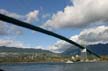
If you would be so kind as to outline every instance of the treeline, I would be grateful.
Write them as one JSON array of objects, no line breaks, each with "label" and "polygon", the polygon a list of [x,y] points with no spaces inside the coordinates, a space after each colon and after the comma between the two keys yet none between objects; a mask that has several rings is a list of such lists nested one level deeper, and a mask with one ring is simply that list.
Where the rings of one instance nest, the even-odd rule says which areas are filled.
[{"label": "treeline", "polygon": [[61,57],[38,57],[34,58],[26,57],[11,57],[13,58],[5,57],[0,57],[0,63],[2,63],[7,62],[5,63],[10,62],[66,62],[64,61],[69,59],[67,58],[65,58],[65,59]]},{"label": "treeline", "polygon": [[7,62],[64,62],[70,58],[68,57],[64,57],[60,55],[56,55],[42,54],[27,54],[29,55],[26,54],[24,55],[15,55],[17,56],[13,55],[15,56],[10,56],[0,57],[0,63]]}]

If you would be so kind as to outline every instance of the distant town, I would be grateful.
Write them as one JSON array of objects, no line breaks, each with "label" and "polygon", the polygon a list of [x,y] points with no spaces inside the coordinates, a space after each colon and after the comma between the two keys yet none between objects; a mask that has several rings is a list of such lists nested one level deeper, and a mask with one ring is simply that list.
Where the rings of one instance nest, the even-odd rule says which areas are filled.
[{"label": "distant town", "polygon": [[0,55],[0,63],[6,63],[21,62],[35,62],[39,63],[50,62],[59,62],[64,63],[79,62],[91,62],[104,61],[108,61],[108,57],[107,56],[103,56],[100,58],[95,57],[91,56],[90,58],[90,56],[86,57],[82,57],[79,55],[72,56],[68,56],[56,55],[58,54],[51,56],[47,54],[41,53],[36,53],[30,54],[26,53],[24,54],[10,53],[6,54],[8,53],[0,53],[1,57]]},{"label": "distant town", "polygon": [[106,55],[101,55],[101,58],[99,58],[93,55],[86,52],[86,49],[79,51],[75,49],[75,51],[72,50],[71,52],[72,54],[69,53],[70,49],[64,53],[54,53],[50,51],[46,50],[38,49],[26,49],[20,48],[10,47],[12,48],[8,47],[2,46],[0,48],[0,63],[7,63],[22,62],[35,62],[40,63],[53,62],[66,63],[81,62],[93,62],[104,61],[108,61],[108,56]]}]

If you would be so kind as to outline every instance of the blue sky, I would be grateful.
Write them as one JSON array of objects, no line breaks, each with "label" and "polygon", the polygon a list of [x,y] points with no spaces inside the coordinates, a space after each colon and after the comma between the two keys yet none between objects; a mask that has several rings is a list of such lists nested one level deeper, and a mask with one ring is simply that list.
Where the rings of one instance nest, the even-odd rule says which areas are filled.
[{"label": "blue sky", "polygon": [[[40,26],[41,25],[50,18],[51,18],[51,17],[53,14],[63,10],[65,6],[71,5],[73,4],[69,1],[71,0],[43,0],[45,1],[41,0],[28,0],[30,1],[24,0],[12,0],[8,1],[6,0],[2,0],[0,3],[0,9],[2,9],[6,10],[10,12],[16,13],[22,15],[24,15],[34,10],[39,10],[39,14],[38,19],[40,20],[36,21],[32,22],[34,23],[31,23],[37,26]],[[55,38],[41,33],[35,32],[37,33],[32,33],[32,31],[31,30],[23,29],[23,34],[21,35],[12,35],[0,36],[0,38],[7,38],[15,40],[20,41],[28,45],[29,46],[37,46],[41,45],[46,47],[56,42],[58,39]],[[73,35],[77,34],[81,31],[77,29],[70,29],[66,28],[68,29],[62,29],[54,30],[54,32],[58,33],[67,37],[69,37]],[[45,14],[49,14],[49,16],[45,18],[42,18],[43,14],[44,16]]]},{"label": "blue sky", "polygon": [[[31,24],[42,27],[48,30],[50,30],[57,33],[62,35],[80,44],[85,44],[83,45],[102,43],[108,43],[108,36],[107,38],[108,32],[107,33],[108,27],[108,4],[108,0],[4,0],[0,1],[0,13],[16,18],[23,21],[28,22]],[[24,44],[22,45],[29,47],[34,47],[41,46],[44,48],[48,48],[52,50],[60,50],[64,49],[70,45],[56,38],[37,32],[34,33],[33,31],[19,27],[11,27],[13,26],[8,23],[5,23],[0,21],[0,45],[10,45],[11,42],[11,45],[16,44],[14,45],[19,45],[19,43],[21,43],[20,45]],[[11,29],[13,32],[13,33],[10,31]],[[21,33],[19,34],[15,35],[17,34],[15,33]],[[57,45],[58,45],[58,47],[54,46]],[[3,29],[6,28],[8,29]],[[9,34],[10,33],[12,34]]]}]

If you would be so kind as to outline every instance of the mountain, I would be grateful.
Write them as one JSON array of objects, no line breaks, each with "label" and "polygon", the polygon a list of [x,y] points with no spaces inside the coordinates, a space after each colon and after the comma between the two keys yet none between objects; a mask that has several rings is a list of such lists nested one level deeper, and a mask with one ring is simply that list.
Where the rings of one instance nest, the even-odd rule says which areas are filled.
[{"label": "mountain", "polygon": [[[47,54],[51,56],[58,55],[58,54],[52,52],[47,50],[38,49],[28,48],[20,48],[12,47],[0,46],[0,54],[1,52],[5,52],[10,53],[8,52],[15,53],[36,53]],[[96,44],[92,45],[88,45],[87,48],[92,51],[97,53],[99,55],[108,55],[108,44]],[[61,55],[65,55],[70,56],[78,54],[80,55],[80,49],[75,47],[71,47],[69,48],[63,52],[62,51]]]},{"label": "mountain", "polygon": [[41,57],[45,56],[52,57],[58,56],[61,54],[54,53],[48,50],[39,49],[27,48],[17,48],[19,47],[15,48],[17,47],[12,47],[0,46],[0,57],[8,57],[13,56],[11,57],[22,56],[37,56]]},{"label": "mountain", "polygon": [[62,55],[72,56],[78,54],[79,56],[80,52],[80,49],[79,48],[75,48],[71,47],[69,48],[62,53]]},{"label": "mountain", "polygon": [[79,55],[80,54],[80,50],[78,49],[72,49],[70,48],[68,49],[61,54],[71,56],[78,54]]},{"label": "mountain", "polygon": [[108,44],[96,44],[94,45],[88,45],[87,48],[95,52],[100,55],[108,55]]},{"label": "mountain", "polygon": [[[97,53],[99,55],[108,55],[108,44],[93,44],[95,45],[90,45],[86,46],[88,49],[92,51]],[[71,47],[69,48],[62,53],[64,55],[72,56],[73,55],[80,54],[80,49],[75,47]]]},{"label": "mountain", "polygon": [[39,49],[27,48],[20,48],[12,47],[0,46],[0,52],[5,52],[18,53],[53,53],[53,52],[46,50]]}]

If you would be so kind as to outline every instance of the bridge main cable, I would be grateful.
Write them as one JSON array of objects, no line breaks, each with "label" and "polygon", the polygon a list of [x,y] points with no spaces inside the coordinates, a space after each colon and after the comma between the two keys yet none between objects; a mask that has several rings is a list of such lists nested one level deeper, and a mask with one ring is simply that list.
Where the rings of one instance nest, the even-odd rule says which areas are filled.
[{"label": "bridge main cable", "polygon": [[[58,34],[44,29],[30,24],[19,20],[13,18],[2,14],[0,14],[0,20],[13,24],[19,26],[29,29],[43,33],[54,37],[58,38],[67,42],[80,48],[81,49],[85,49],[85,47],[67,38]],[[98,57],[101,57],[99,55],[92,51],[86,48],[88,52]]]}]

